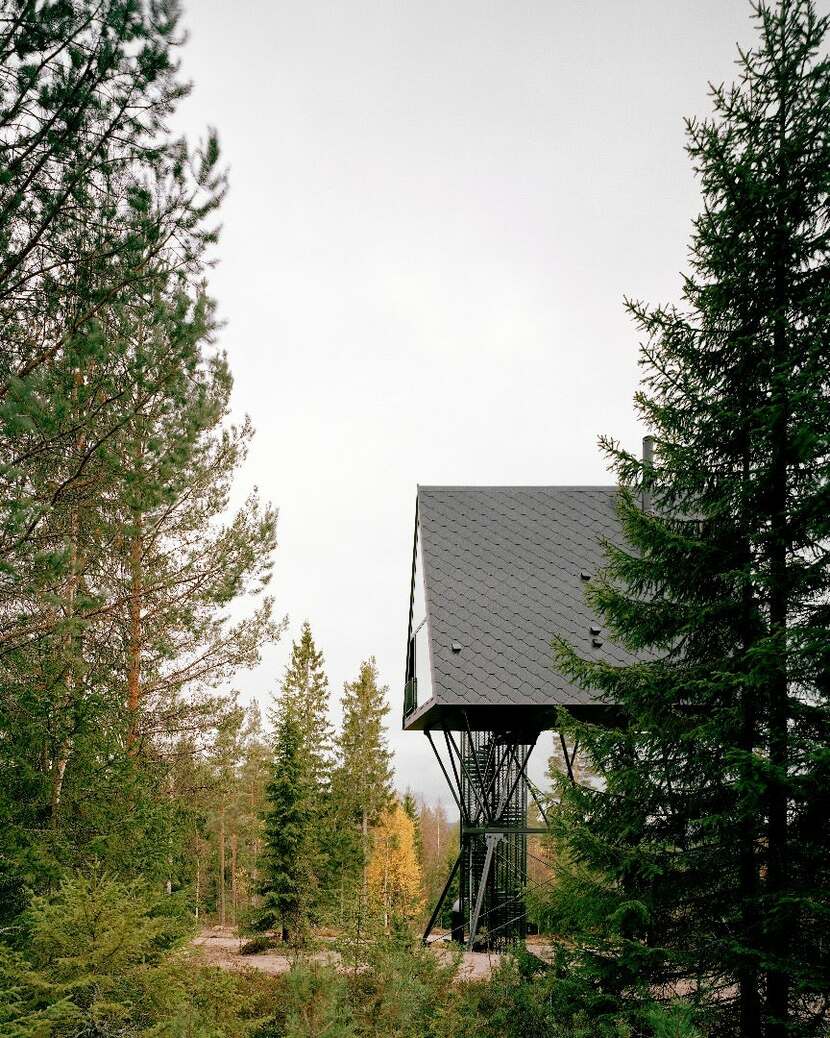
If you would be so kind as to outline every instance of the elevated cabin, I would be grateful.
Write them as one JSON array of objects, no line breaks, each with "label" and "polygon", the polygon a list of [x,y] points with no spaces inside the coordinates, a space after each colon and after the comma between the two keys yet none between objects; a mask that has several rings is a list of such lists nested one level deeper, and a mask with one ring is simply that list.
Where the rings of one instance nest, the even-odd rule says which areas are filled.
[{"label": "elevated cabin", "polygon": [[633,658],[610,640],[584,598],[587,583],[605,563],[603,542],[625,543],[616,510],[616,487],[419,487],[417,493],[406,660],[403,728],[426,733],[460,813],[461,851],[424,935],[426,942],[457,876],[458,894],[453,932],[456,938],[498,949],[525,937],[523,901],[527,878],[527,838],[533,831],[527,824],[528,792],[535,798],[544,818],[544,809],[527,774],[527,762],[540,732],[553,726],[558,707],[599,721],[614,708],[572,684],[554,666],[552,642],[561,636],[587,656],[623,665]]},{"label": "elevated cabin", "polygon": [[616,509],[616,487],[419,487],[417,495],[407,651],[403,726],[406,731],[440,728],[465,729],[547,729],[559,706],[581,716],[608,709],[555,671],[551,642],[561,636],[587,655],[617,663],[628,663],[632,656],[606,638],[600,622],[585,601],[585,585],[604,564],[603,542],[624,543]]}]

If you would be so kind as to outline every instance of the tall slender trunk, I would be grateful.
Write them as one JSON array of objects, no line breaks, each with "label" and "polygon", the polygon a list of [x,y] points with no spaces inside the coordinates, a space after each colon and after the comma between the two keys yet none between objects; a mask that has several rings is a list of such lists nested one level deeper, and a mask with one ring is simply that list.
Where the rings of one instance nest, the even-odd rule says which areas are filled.
[{"label": "tall slender trunk", "polygon": [[225,927],[226,923],[226,900],[225,877],[225,810],[223,804],[220,816],[219,839],[219,882],[220,904],[220,923],[221,927]]},{"label": "tall slender trunk", "polygon": [[140,516],[135,514],[133,533],[130,540],[129,553],[130,582],[129,589],[129,633],[127,679],[128,698],[127,702],[128,720],[127,746],[131,754],[135,752],[138,724],[138,718],[141,696],[141,643],[142,635],[141,616],[142,594],[142,525]]},{"label": "tall slender trunk", "polygon": [[201,875],[201,855],[197,853],[196,860],[196,872],[195,895],[195,917],[198,924],[200,916]]},{"label": "tall slender trunk", "polygon": [[[788,270],[791,259],[788,244],[788,212],[779,212],[774,246],[773,321],[773,370],[772,401],[775,409],[773,421],[770,484],[769,611],[770,635],[773,648],[768,694],[769,760],[772,772],[768,793],[768,846],[767,891],[772,910],[768,915],[767,936],[767,955],[780,965],[771,965],[767,973],[767,1038],[785,1038],[789,1031],[790,976],[786,966],[791,950],[791,913],[786,903],[789,881],[788,840],[788,777],[789,739],[788,666],[787,657],[789,589],[788,584],[789,535],[787,513],[788,500],[789,420],[790,404],[788,390],[790,368],[787,336]],[[779,99],[778,208],[787,209],[786,133],[788,108],[783,86]],[[782,48],[786,51],[786,33],[782,28]]]},{"label": "tall slender trunk", "polygon": [[[739,976],[740,1038],[757,1038],[761,1033],[761,1018],[760,979],[756,955],[760,943],[758,906],[759,872],[756,849],[759,821],[757,798],[750,792],[754,787],[751,758],[757,746],[757,709],[755,688],[749,684],[742,692],[739,746],[745,757],[742,771],[744,794],[738,809],[738,888],[741,910],[742,938],[746,951]],[[749,435],[746,418],[742,430],[742,461],[741,528],[743,563],[745,571],[741,597],[741,644],[745,660],[756,640],[754,618],[755,598],[751,581],[752,567],[752,551],[748,536],[749,525],[748,504],[751,474]]]},{"label": "tall slender trunk", "polygon": [[389,866],[390,840],[389,835],[385,836],[384,861],[383,890],[384,918],[384,932],[388,931],[390,919],[391,901],[389,890]]},{"label": "tall slender trunk", "polygon": [[235,830],[231,836],[231,865],[232,917],[232,924],[235,928],[237,924],[238,897],[237,878],[238,835]]},{"label": "tall slender trunk", "polygon": [[60,744],[51,765],[50,815],[51,826],[56,826],[57,824],[64,777],[70,754],[71,744],[70,739],[63,739]]},{"label": "tall slender trunk", "polygon": [[361,815],[362,853],[362,870],[361,887],[358,902],[358,908],[356,932],[357,936],[357,945],[359,949],[362,936],[362,926],[367,904],[368,874],[368,812],[364,806]]},{"label": "tall slender trunk", "polygon": [[792,933],[790,910],[785,903],[789,887],[788,810],[789,716],[787,650],[788,616],[786,521],[786,462],[783,458],[785,441],[776,451],[773,491],[775,498],[770,565],[770,631],[775,649],[769,688],[769,761],[772,771],[768,794],[768,851],[767,890],[772,910],[768,927],[768,954],[781,965],[770,967],[767,976],[768,1038],[785,1038],[788,1032],[790,988],[791,980],[786,964],[791,951]]},{"label": "tall slender trunk", "polygon": [[[69,626],[62,640],[65,659],[66,674],[64,686],[65,692],[58,724],[62,731],[55,751],[52,756],[50,779],[50,822],[53,827],[57,825],[65,774],[72,748],[72,737],[68,732],[67,715],[73,714],[76,694],[76,681],[75,636],[71,628],[74,620],[78,584],[80,519],[77,503],[73,502],[70,507],[69,522],[69,569],[65,589],[65,618]],[[76,406],[84,374],[77,368],[73,378],[72,401]],[[83,451],[86,440],[85,432],[81,431],[76,437],[75,446],[77,451]]]},{"label": "tall slender trunk", "polygon": [[362,866],[362,892],[364,900],[366,899],[368,867],[369,837],[368,828],[368,813],[365,807],[362,811],[361,826],[363,859]]}]

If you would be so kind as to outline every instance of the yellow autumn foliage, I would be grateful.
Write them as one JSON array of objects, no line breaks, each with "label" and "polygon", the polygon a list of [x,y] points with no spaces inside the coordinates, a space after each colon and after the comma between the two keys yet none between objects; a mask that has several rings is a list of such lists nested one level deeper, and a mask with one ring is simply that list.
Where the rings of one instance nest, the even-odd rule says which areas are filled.
[{"label": "yellow autumn foliage", "polygon": [[414,823],[406,813],[400,803],[396,802],[383,812],[376,827],[372,831],[372,846],[366,874],[368,892],[372,903],[382,916],[385,928],[393,918],[411,920],[419,915],[423,907],[421,892],[421,871],[417,860]]}]

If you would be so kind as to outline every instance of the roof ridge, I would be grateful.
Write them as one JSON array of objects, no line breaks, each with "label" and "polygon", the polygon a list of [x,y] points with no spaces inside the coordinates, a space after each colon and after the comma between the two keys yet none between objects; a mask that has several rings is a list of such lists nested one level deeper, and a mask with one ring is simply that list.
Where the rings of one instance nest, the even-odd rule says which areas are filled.
[{"label": "roof ridge", "polygon": [[428,485],[416,484],[418,491],[424,490],[431,491],[501,491],[524,490],[557,490],[580,491],[611,490],[615,491],[620,489],[618,485],[601,484],[579,485],[536,484],[498,485]]}]

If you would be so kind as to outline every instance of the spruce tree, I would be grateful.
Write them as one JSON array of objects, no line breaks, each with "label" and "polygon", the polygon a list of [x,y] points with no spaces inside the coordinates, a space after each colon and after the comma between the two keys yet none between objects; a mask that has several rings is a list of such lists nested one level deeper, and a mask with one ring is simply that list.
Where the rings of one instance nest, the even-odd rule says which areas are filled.
[{"label": "spruce tree", "polygon": [[324,670],[323,652],[316,648],[309,622],[303,624],[299,639],[293,643],[291,659],[283,677],[280,695],[281,708],[289,709],[293,712],[301,733],[304,751],[307,757],[312,781],[322,796],[330,786],[333,749],[333,730],[329,717],[329,697],[328,680]]},{"label": "spruce tree", "polygon": [[334,824],[331,856],[338,875],[340,920],[352,934],[355,949],[360,949],[364,940],[367,917],[367,867],[371,847],[370,830],[393,799],[391,756],[386,740],[383,721],[389,710],[386,687],[379,687],[375,659],[371,658],[361,665],[356,681],[345,683],[342,699],[343,718],[337,744],[337,764],[333,773],[331,811]]},{"label": "spruce tree", "polygon": [[365,838],[370,827],[376,823],[381,813],[392,799],[392,755],[388,747],[384,727],[384,719],[389,711],[387,686],[379,687],[376,662],[373,657],[362,663],[357,681],[345,683],[342,700],[343,720],[338,742],[338,762],[333,779],[333,794],[336,807],[341,816],[357,825]]},{"label": "spruce tree", "polygon": [[423,836],[419,806],[411,790],[407,789],[402,802],[402,807],[407,816],[413,824],[415,846],[416,856],[419,868],[423,869],[424,855],[424,849]]},{"label": "spruce tree", "polygon": [[608,566],[588,590],[611,635],[640,655],[640,662],[623,668],[586,659],[560,642],[558,663],[576,680],[617,704],[627,723],[604,730],[564,719],[605,784],[602,790],[561,783],[562,805],[554,824],[561,851],[555,903],[560,924],[574,939],[574,962],[596,1015],[612,1027],[620,1016],[638,1033],[648,1033],[651,999],[684,991],[699,1009],[708,1034],[775,1037],[821,1034],[827,1026],[830,957],[826,937],[830,920],[830,756],[827,512],[830,343],[830,262],[830,64],[824,54],[828,25],[808,0],[755,5],[756,47],[740,52],[737,84],[712,88],[714,118],[688,121],[688,149],[701,183],[705,205],[694,229],[682,307],[627,304],[645,337],[638,411],[655,435],[654,461],[629,454],[611,439],[602,441],[621,484],[620,512],[629,547],[608,547]]},{"label": "spruce tree", "polygon": [[315,894],[314,845],[313,841],[314,807],[314,793],[303,748],[302,731],[293,711],[285,710],[280,713],[274,739],[273,771],[265,789],[264,836],[265,847],[260,860],[261,879],[259,889],[262,901],[254,922],[254,928],[261,931],[279,929],[283,939],[299,945],[305,940],[310,919],[310,910]]}]

